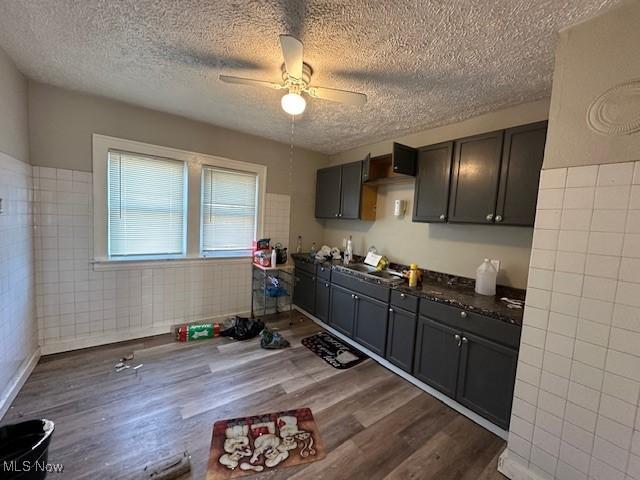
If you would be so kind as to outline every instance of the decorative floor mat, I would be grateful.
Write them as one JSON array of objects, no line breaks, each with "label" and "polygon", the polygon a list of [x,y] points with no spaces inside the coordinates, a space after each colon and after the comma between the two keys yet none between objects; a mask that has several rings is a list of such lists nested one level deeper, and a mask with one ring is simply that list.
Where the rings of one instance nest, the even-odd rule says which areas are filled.
[{"label": "decorative floor mat", "polygon": [[262,415],[218,421],[214,425],[206,480],[224,480],[290,466],[313,462],[325,458],[325,453],[316,424],[309,408],[279,412]]},{"label": "decorative floor mat", "polygon": [[350,346],[327,332],[321,332],[301,340],[302,344],[335,368],[340,369],[345,369],[353,367],[368,358],[365,354]]}]

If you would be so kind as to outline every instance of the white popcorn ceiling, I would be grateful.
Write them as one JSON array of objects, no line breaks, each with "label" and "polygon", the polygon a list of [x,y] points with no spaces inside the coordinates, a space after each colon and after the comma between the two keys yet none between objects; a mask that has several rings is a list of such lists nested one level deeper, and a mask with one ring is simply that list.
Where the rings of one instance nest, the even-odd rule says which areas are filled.
[{"label": "white popcorn ceiling", "polygon": [[549,96],[557,31],[561,28],[591,16],[619,0],[364,0],[360,1],[266,0],[75,0],[0,0],[0,44],[29,78],[88,93],[96,94],[283,141],[290,141],[290,119],[280,108],[281,91],[223,84],[216,79],[220,73],[280,82],[281,55],[278,34],[289,33],[303,40],[305,60],[315,70],[311,84],[359,91],[368,94],[369,102],[363,107],[347,106],[309,98],[306,112],[296,119],[294,144],[329,154],[368,143],[467,118],[496,109]]}]

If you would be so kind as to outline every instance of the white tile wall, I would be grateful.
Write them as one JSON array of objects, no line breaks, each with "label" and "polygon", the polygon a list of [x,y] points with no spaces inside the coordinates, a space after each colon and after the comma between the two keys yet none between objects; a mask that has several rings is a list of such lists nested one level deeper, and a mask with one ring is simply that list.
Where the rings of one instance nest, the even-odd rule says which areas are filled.
[{"label": "white tile wall", "polygon": [[522,338],[507,455],[542,478],[565,479],[640,480],[640,418],[638,411],[640,387],[640,234],[640,174],[640,162],[545,170],[541,179]]},{"label": "white tile wall", "polygon": [[289,245],[290,215],[290,196],[281,194],[267,193],[266,197],[264,235],[265,238],[271,238],[271,244],[281,243],[285,247],[292,247]]},{"label": "white tile wall", "polygon": [[0,196],[5,214],[0,214],[0,394],[7,391],[7,387],[12,384],[23,363],[31,357],[37,347],[37,336],[34,309],[33,233],[32,228],[31,191],[31,166],[0,152]]},{"label": "white tile wall", "polygon": [[[90,262],[93,250],[92,213],[92,174],[84,172],[38,167],[33,167],[35,194],[35,245],[36,311],[39,340],[45,354],[76,347],[141,336],[168,330],[168,326],[186,322],[191,322],[248,311],[250,307],[250,264],[205,262],[194,266],[167,266],[95,272]],[[268,194],[265,216],[265,231],[275,240],[288,244],[289,228],[289,196]]]}]

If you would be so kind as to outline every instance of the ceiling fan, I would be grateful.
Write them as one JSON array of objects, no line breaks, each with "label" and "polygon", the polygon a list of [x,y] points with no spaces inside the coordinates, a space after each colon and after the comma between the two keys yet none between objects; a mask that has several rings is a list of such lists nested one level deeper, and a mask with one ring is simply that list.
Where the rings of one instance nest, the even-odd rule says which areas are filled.
[{"label": "ceiling fan", "polygon": [[303,61],[303,44],[293,36],[285,35],[280,35],[280,42],[284,60],[282,67],[282,83],[278,83],[239,77],[223,75],[218,76],[220,80],[227,83],[265,87],[275,89],[285,89],[289,92],[282,97],[281,104],[284,111],[291,115],[297,115],[304,112],[307,103],[301,93],[306,93],[311,97],[318,98],[351,105],[362,105],[366,103],[367,95],[360,93],[323,87],[309,86],[313,72],[312,68]]}]

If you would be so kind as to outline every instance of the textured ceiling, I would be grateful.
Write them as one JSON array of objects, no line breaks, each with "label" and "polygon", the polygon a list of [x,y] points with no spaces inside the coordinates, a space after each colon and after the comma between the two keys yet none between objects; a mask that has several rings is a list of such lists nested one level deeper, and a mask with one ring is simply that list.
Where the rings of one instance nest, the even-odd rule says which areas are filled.
[{"label": "textured ceiling", "polygon": [[43,82],[108,97],[287,142],[291,131],[290,120],[280,107],[281,91],[223,84],[216,79],[219,73],[279,81],[282,60],[277,35],[290,33],[304,41],[305,61],[315,69],[311,84],[360,91],[367,94],[370,101],[363,107],[345,106],[316,99],[309,100],[307,111],[296,119],[294,144],[319,151],[332,153],[428,127],[467,118],[494,109],[548,96],[550,91],[556,33],[562,27],[596,14],[618,0],[363,0],[359,1],[265,0],[0,0],[0,44],[27,76]]}]

